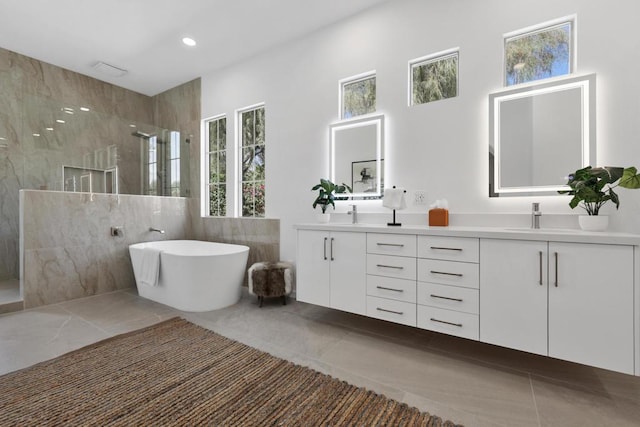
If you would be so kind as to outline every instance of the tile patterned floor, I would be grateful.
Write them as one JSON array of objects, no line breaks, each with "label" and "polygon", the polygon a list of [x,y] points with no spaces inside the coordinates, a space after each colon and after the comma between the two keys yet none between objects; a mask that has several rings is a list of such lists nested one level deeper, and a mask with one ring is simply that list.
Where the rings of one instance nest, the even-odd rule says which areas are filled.
[{"label": "tile patterned floor", "polygon": [[255,299],[245,295],[239,303],[226,309],[204,313],[184,313],[138,297],[134,291],[122,291],[0,316],[0,374],[26,367],[110,336],[140,328],[177,315],[226,336],[284,358],[384,394],[440,416],[470,426],[640,426],[640,378],[542,357],[384,322],[292,301],[285,307],[278,301],[265,301],[264,308],[258,308]]}]

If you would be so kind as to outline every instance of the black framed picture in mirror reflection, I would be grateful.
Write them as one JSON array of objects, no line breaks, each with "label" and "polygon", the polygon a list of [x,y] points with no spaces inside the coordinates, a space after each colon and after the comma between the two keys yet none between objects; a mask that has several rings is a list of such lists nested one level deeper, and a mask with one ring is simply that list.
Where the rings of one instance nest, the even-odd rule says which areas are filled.
[{"label": "black framed picture in mirror reflection", "polygon": [[[352,178],[351,185],[353,193],[379,193],[384,186],[384,159],[380,159],[380,168],[378,172],[378,166],[375,159],[374,160],[358,161],[352,162]],[[380,175],[380,180],[378,180],[378,175]],[[378,182],[380,183],[380,187],[378,187]]]}]

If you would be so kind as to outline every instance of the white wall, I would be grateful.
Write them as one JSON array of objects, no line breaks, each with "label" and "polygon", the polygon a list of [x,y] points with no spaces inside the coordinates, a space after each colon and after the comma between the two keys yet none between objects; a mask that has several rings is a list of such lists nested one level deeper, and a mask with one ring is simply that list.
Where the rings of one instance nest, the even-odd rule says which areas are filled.
[{"label": "white wall", "polygon": [[[640,13],[640,3],[635,0],[604,1],[544,0],[529,2],[506,0],[393,0],[307,37],[202,78],[202,114],[204,118],[225,112],[231,120],[237,108],[264,101],[266,105],[267,216],[281,219],[281,259],[295,259],[295,223],[314,221],[311,204],[315,196],[309,189],[329,172],[329,124],[338,119],[338,80],[373,69],[377,70],[377,111],[386,115],[386,186],[399,185],[409,189],[409,200],[413,190],[426,190],[428,202],[445,197],[449,200],[451,212],[471,224],[475,213],[529,212],[532,200],[541,201],[544,214],[579,214],[570,210],[564,197],[488,198],[488,94],[502,87],[502,34],[556,18],[577,13],[578,54],[577,73],[597,72],[597,153],[599,165],[640,166],[640,60],[637,54],[640,44],[636,21]],[[459,97],[414,107],[407,107],[407,66],[410,59],[460,46]],[[640,191],[619,190],[623,204],[612,220],[614,228],[640,232]],[[361,203],[360,212],[386,212],[379,202]],[[410,204],[409,211],[424,214],[427,208]],[[346,210],[345,204],[337,206],[340,213]]]}]

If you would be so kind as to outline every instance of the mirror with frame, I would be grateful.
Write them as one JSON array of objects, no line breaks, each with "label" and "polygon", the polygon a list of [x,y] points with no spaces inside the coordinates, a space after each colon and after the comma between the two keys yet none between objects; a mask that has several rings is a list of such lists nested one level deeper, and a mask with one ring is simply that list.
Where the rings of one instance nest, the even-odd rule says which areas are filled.
[{"label": "mirror with frame", "polygon": [[557,195],[558,190],[567,189],[566,176],[573,171],[595,163],[595,74],[549,80],[545,82],[513,87],[489,95],[490,111],[489,172],[489,195],[493,197],[546,195]]},{"label": "mirror with frame", "polygon": [[373,199],[378,199],[382,197],[384,185],[384,115],[370,115],[354,119],[341,121],[330,126],[330,180],[335,183],[348,185],[352,190],[349,198],[356,200]]}]

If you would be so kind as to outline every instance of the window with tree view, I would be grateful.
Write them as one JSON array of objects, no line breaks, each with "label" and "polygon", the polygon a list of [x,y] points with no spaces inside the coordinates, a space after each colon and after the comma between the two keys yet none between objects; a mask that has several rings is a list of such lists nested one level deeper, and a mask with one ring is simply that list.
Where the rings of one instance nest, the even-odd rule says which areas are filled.
[{"label": "window with tree view", "polygon": [[552,25],[546,25],[541,28],[525,32],[505,35],[504,47],[505,61],[505,82],[506,86],[568,74],[572,72],[573,54],[573,35],[574,21],[571,20]]},{"label": "window with tree view", "polygon": [[209,215],[214,216],[225,216],[227,207],[226,198],[227,183],[226,164],[227,153],[226,146],[226,117],[218,117],[207,122],[206,130],[207,134],[208,148],[206,155],[208,159],[207,165],[208,169],[208,181],[207,185],[208,189],[207,193],[209,201],[208,205]]},{"label": "window with tree view", "polygon": [[458,91],[458,66],[459,52],[454,49],[420,58],[410,62],[411,83],[410,94],[410,105],[422,104],[449,98],[457,97]]},{"label": "window with tree view", "polygon": [[341,82],[341,118],[346,119],[374,112],[376,111],[376,75],[369,74],[364,77],[360,76],[352,79],[348,79]]},{"label": "window with tree view", "polygon": [[264,105],[250,110],[241,111],[239,115],[241,138],[241,217],[265,217],[265,110]]}]

